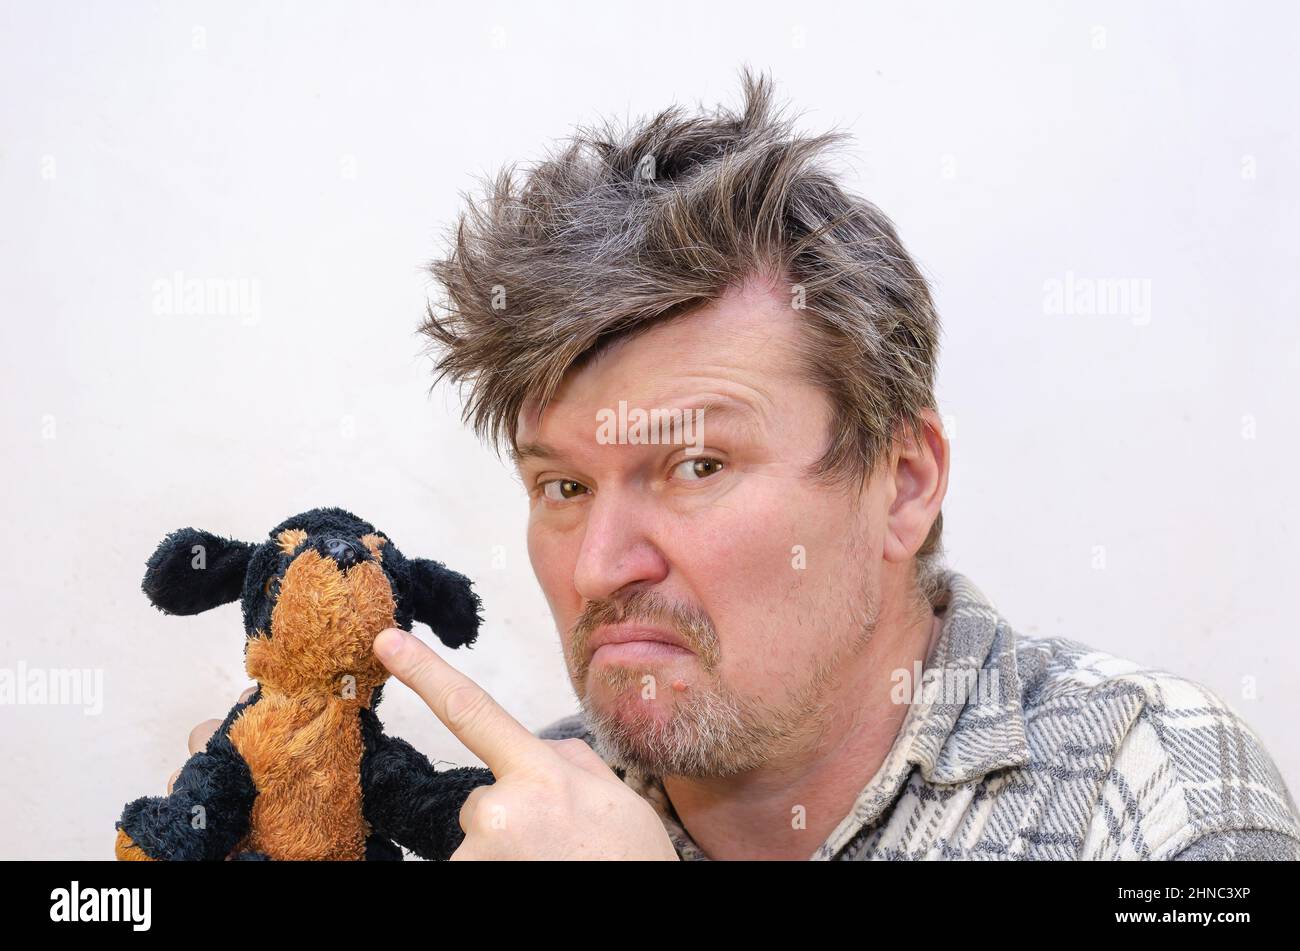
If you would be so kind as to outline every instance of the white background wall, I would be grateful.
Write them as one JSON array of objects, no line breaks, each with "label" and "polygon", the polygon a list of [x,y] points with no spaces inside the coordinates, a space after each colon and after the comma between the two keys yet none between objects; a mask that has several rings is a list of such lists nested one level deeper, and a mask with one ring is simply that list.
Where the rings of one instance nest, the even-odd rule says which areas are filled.
[{"label": "white background wall", "polygon": [[[1293,792],[1300,791],[1296,609],[1298,290],[1297,12],[1284,4],[823,5],[774,3],[526,6],[484,3],[437,9],[417,4],[19,4],[0,8],[0,230],[5,536],[0,548],[0,666],[102,670],[103,712],[90,717],[77,707],[0,706],[0,857],[108,857],[123,802],[162,790],[196,722],[224,714],[244,686],[238,606],[187,619],[161,616],[138,591],[144,561],[167,530],[190,524],[255,540],[285,516],[315,505],[342,505],[373,521],[411,555],[438,557],[475,578],[489,612],[480,646],[453,659],[534,729],[574,709],[556,635],[526,558],[524,493],[510,471],[460,425],[455,392],[434,391],[416,329],[427,285],[421,270],[474,180],[603,115],[638,116],[672,103],[736,103],[740,63],[770,70],[810,132],[838,125],[857,135],[851,183],[890,213],[933,282],[945,324],[939,398],[952,426],[953,468],[945,515],[949,556],[1025,634],[1060,634],[1204,681],[1243,713],[1271,748]],[[1149,314],[1050,314],[1044,288],[1067,276],[1150,281]],[[258,313],[157,314],[154,285],[183,278],[244,280],[260,294]],[[381,710],[387,727],[438,759],[474,761],[403,686],[393,685]]]}]

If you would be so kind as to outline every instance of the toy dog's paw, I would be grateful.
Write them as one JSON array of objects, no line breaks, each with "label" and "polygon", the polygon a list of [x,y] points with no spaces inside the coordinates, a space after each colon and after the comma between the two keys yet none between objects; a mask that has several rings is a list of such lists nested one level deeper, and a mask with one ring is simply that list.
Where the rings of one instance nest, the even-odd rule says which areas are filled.
[{"label": "toy dog's paw", "polygon": [[117,860],[124,861],[156,861],[140,848],[123,829],[119,829],[115,845],[115,855]]}]

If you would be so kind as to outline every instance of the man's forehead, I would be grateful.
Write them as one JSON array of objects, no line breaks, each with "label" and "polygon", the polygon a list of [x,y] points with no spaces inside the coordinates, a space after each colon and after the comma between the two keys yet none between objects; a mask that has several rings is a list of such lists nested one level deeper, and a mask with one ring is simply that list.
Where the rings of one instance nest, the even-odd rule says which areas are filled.
[{"label": "man's forehead", "polygon": [[[628,403],[618,408],[608,408],[611,415],[625,416],[638,410],[665,414],[680,413],[683,418],[696,421],[697,432],[704,426],[724,426],[753,435],[761,433],[765,427],[765,415],[758,406],[741,397],[708,393],[693,397],[656,401],[648,404]],[[589,415],[576,415],[570,411],[556,415],[548,413],[544,426],[534,417],[525,425],[522,414],[511,455],[517,465],[534,458],[556,458],[565,454],[558,441],[571,441],[574,436],[596,442],[596,418]],[[545,437],[555,440],[557,444],[545,441]]]},{"label": "man's forehead", "polygon": [[631,407],[662,410],[706,408],[718,419],[741,421],[748,417],[760,425],[773,411],[781,391],[797,375],[797,314],[780,295],[759,285],[745,285],[705,306],[613,344],[567,376],[544,409],[536,397],[524,401],[516,422],[516,442],[520,448],[538,439],[542,430],[594,425],[594,413],[603,409],[616,410],[620,401]]}]

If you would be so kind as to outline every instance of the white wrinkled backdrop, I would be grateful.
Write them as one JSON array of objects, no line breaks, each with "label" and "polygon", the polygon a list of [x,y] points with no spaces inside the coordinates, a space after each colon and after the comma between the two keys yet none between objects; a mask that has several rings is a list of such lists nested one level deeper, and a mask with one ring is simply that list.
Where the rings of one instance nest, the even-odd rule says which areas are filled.
[{"label": "white wrinkled backdrop", "polygon": [[[255,540],[285,516],[316,505],[342,505],[373,521],[409,554],[440,558],[476,579],[488,616],[479,647],[451,657],[534,730],[574,708],[555,632],[525,555],[525,495],[510,471],[460,425],[455,392],[435,390],[415,332],[427,285],[421,270],[477,175],[541,156],[545,144],[602,115],[637,116],[672,103],[736,103],[740,64],[769,69],[810,132],[840,126],[858,137],[848,170],[857,188],[886,210],[933,281],[945,326],[939,396],[952,428],[953,469],[945,513],[949,556],[1024,633],[1068,636],[1207,682],[1256,726],[1298,793],[1296,560],[1298,229],[1297,12],[1283,4],[1021,4],[999,7],[771,3],[535,6],[76,4],[4,2],[0,9],[0,211],[5,525],[0,666],[102,670],[102,712],[67,706],[0,705],[0,857],[108,857],[122,804],[162,790],[196,722],[224,714],[244,686],[238,606],[187,619],[163,617],[139,593],[143,562],[166,532],[188,524]],[[474,761],[403,686],[393,685],[381,710],[386,726],[439,760]],[[1052,283],[1124,279],[1140,292],[1121,314],[1062,312],[1049,301]],[[156,283],[232,279],[254,296],[224,312],[191,315],[157,300]]]}]

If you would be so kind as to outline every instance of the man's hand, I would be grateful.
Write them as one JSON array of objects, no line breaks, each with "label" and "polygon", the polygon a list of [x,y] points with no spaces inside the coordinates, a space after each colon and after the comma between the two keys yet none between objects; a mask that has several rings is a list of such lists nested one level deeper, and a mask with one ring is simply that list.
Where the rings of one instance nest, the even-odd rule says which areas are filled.
[{"label": "man's hand", "polygon": [[467,837],[451,859],[589,859],[674,860],[678,857],[659,818],[650,804],[623,783],[585,742],[575,739],[552,741],[536,737],[508,713],[475,682],[449,665],[415,636],[398,629],[386,629],[376,637],[373,650],[394,676],[416,692],[449,730],[494,773],[496,783],[473,790],[460,812],[460,824]]}]

